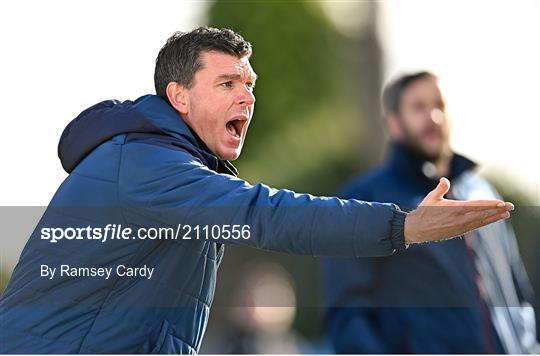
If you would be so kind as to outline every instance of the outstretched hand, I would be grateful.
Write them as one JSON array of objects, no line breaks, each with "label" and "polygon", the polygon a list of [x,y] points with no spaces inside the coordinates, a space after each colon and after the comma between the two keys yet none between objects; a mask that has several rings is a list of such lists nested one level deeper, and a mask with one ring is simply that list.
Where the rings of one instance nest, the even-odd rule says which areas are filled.
[{"label": "outstretched hand", "polygon": [[448,193],[450,186],[449,180],[445,178],[441,178],[437,187],[427,195],[417,209],[409,213],[405,221],[405,243],[416,243],[441,240],[452,238],[466,233],[470,231],[500,220],[510,218],[510,211],[514,209],[514,204],[500,200],[482,200],[460,201],[444,199],[444,195]]}]

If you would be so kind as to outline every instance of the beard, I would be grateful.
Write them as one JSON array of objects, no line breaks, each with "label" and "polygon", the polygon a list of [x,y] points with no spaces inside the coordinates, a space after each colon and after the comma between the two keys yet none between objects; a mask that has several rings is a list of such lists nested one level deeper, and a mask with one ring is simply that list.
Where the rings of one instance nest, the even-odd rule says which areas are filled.
[{"label": "beard", "polygon": [[[419,134],[413,134],[401,121],[400,124],[403,136],[400,143],[424,161],[435,163],[446,157],[450,154],[448,139],[440,129],[432,127],[427,127]],[[433,133],[434,132],[440,135],[441,143],[440,149],[431,152],[422,145],[422,137]]]}]

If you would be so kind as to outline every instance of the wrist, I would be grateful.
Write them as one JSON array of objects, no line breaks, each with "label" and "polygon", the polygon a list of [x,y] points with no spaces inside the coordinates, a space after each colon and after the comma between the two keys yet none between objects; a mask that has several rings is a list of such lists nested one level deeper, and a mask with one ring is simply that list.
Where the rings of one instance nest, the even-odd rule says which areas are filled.
[{"label": "wrist", "polygon": [[403,211],[396,205],[393,210],[393,218],[391,224],[391,240],[392,248],[399,251],[408,248],[408,243],[405,238],[406,219],[408,215],[407,213]]},{"label": "wrist", "polygon": [[406,244],[420,243],[421,241],[420,237],[417,235],[419,235],[416,228],[417,224],[417,221],[415,211],[412,211],[412,212],[408,214],[405,220],[404,225],[404,239]]}]

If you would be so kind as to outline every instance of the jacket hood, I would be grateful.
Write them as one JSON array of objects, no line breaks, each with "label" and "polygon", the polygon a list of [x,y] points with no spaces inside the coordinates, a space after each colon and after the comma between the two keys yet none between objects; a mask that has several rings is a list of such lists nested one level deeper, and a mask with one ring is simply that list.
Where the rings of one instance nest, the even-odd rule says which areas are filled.
[{"label": "jacket hood", "polygon": [[106,100],[90,107],[82,112],[66,126],[61,136],[58,147],[58,155],[65,171],[69,173],[96,147],[117,135],[133,133],[144,134],[154,134],[166,136],[177,145],[203,158],[210,168],[216,169],[220,166],[225,166],[236,175],[236,170],[229,162],[220,160],[209,152],[202,141],[191,130],[181,117],[171,106],[158,96],[154,95],[145,95],[133,101]]}]

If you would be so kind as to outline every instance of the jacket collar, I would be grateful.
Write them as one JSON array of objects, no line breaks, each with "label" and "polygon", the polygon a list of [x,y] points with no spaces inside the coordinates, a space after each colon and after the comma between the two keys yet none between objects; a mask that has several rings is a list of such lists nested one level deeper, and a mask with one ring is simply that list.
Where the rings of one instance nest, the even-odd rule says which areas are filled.
[{"label": "jacket collar", "polygon": [[[387,166],[391,170],[397,173],[400,177],[404,177],[409,181],[430,186],[436,185],[440,177],[436,176],[433,172],[434,168],[432,164],[409,148],[399,143],[391,143],[389,158]],[[463,156],[453,152],[450,164],[450,169],[447,178],[452,180],[458,177],[463,173],[472,170],[477,166],[474,162]]]},{"label": "jacket collar", "polygon": [[134,103],[135,108],[154,123],[158,127],[171,136],[183,141],[187,141],[196,148],[199,153],[203,155],[209,164],[209,168],[213,169],[220,173],[225,173],[237,176],[238,172],[235,166],[229,161],[220,159],[210,152],[208,148],[195,132],[188,126],[184,120],[171,106],[158,96],[154,95],[145,95],[136,100]]},{"label": "jacket collar", "polygon": [[133,108],[143,115],[148,120],[162,131],[168,135],[187,142],[200,149],[204,149],[201,144],[202,142],[189,127],[178,113],[166,102],[158,96],[154,95],[146,95],[136,99],[133,103]]}]

